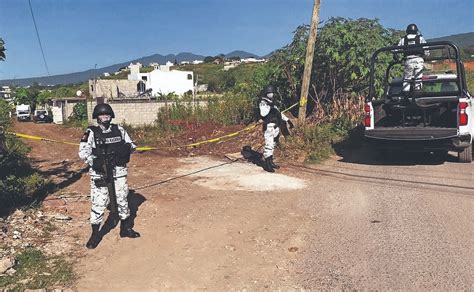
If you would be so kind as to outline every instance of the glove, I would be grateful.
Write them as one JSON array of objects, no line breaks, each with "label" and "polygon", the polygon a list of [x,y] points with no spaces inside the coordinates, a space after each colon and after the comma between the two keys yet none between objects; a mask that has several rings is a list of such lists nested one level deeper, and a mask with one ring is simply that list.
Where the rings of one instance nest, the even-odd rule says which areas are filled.
[{"label": "glove", "polygon": [[97,158],[99,157],[93,159],[92,169],[98,173],[105,173],[105,171],[104,166],[105,162],[103,158]]},{"label": "glove", "polygon": [[118,156],[121,157],[125,157],[130,156],[131,152],[131,145],[127,143],[124,144],[118,148],[117,153]]},{"label": "glove", "polygon": [[294,124],[290,121],[292,120],[288,120],[287,122],[290,130],[291,129],[294,128]]},{"label": "glove", "polygon": [[120,147],[118,148],[116,153],[118,158],[120,158],[124,163],[128,163],[130,161],[131,149],[131,144],[125,143],[127,144],[124,144]]}]

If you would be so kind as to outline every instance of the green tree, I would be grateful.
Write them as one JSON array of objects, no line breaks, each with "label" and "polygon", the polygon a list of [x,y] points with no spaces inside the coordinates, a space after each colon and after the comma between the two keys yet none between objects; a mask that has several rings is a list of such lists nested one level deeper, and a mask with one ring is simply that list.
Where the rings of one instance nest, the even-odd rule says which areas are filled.
[{"label": "green tree", "polygon": [[[341,92],[355,94],[364,94],[368,88],[368,80],[370,61],[373,52],[382,47],[396,44],[398,32],[383,27],[377,19],[367,19],[363,18],[355,20],[337,17],[331,18],[320,27],[316,43],[312,76],[310,94],[316,94],[324,99],[331,99],[336,92]],[[309,25],[302,25],[295,30],[292,42],[274,53],[270,61],[273,82],[287,95],[295,95],[299,94],[304,66],[305,53],[309,30]],[[391,59],[387,59],[378,61],[388,63]],[[382,70],[376,74],[383,74]]]},{"label": "green tree", "polygon": [[210,56],[206,56],[203,61],[205,62],[203,63],[212,63],[215,59],[215,57]]},{"label": "green tree", "polygon": [[49,98],[50,98],[54,95],[53,94],[50,90],[43,90],[37,95],[36,99],[36,103],[39,104],[43,104],[47,103]]},{"label": "green tree", "polygon": [[14,92],[14,99],[16,104],[26,104],[31,105],[35,102],[34,101],[29,90],[26,88],[18,87],[13,90]]}]

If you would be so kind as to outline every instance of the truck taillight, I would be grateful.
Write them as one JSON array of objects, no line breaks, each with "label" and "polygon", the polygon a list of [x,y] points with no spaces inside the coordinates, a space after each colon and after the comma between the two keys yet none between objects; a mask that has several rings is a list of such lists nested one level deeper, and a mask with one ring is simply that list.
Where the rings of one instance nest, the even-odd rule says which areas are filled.
[{"label": "truck taillight", "polygon": [[468,103],[466,102],[459,102],[459,124],[460,126],[464,126],[468,124],[468,116],[466,110],[468,107]]},{"label": "truck taillight", "polygon": [[365,103],[364,110],[365,114],[364,119],[364,126],[366,127],[370,127],[371,125],[371,106],[367,103],[366,105]]}]

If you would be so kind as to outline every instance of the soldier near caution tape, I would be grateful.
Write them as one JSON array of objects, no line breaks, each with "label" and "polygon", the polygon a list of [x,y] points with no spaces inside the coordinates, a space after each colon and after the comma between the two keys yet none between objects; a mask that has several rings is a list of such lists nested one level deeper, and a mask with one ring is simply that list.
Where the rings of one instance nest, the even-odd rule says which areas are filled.
[{"label": "soldier near caution tape", "polygon": [[97,120],[98,126],[90,126],[83,135],[80,144],[79,153],[79,157],[91,166],[89,172],[91,180],[91,205],[90,221],[92,228],[92,233],[86,245],[87,248],[93,249],[99,244],[101,237],[99,230],[101,222],[103,221],[105,209],[109,206],[110,210],[110,216],[115,220],[118,216],[121,220],[120,231],[120,237],[137,238],[141,235],[133,230],[127,198],[129,191],[127,181],[127,164],[130,159],[130,154],[134,151],[136,147],[127,133],[121,126],[110,123],[115,116],[110,104],[101,103],[94,108],[92,117]]},{"label": "soldier near caution tape", "polygon": [[282,113],[281,113],[276,105],[275,98],[275,91],[272,85],[268,85],[263,90],[259,102],[259,109],[260,117],[263,121],[263,128],[265,144],[263,155],[264,160],[263,169],[269,172],[273,172],[280,167],[274,163],[273,156],[274,148],[279,139],[280,131],[280,127],[282,124],[286,127],[293,128],[293,123]]}]

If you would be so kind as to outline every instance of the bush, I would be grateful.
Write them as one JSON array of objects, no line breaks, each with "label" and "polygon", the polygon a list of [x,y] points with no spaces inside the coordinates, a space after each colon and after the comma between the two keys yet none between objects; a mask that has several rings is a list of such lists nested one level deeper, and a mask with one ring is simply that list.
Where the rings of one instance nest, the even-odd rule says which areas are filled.
[{"label": "bush", "polygon": [[302,157],[305,162],[313,163],[322,161],[328,158],[335,153],[333,147],[334,144],[340,142],[346,137],[348,131],[342,130],[342,129],[340,124],[335,124],[325,123],[320,125],[309,125],[301,129],[298,129],[282,143],[282,149],[285,156],[291,158]]},{"label": "bush", "polygon": [[[215,97],[210,96],[203,100],[198,103],[191,101],[185,101],[177,100],[171,103],[167,106],[160,109],[157,119],[157,126],[165,130],[170,130],[169,124],[173,121],[179,120],[179,121],[199,123],[200,122],[212,122],[217,124],[226,125],[234,124],[249,123],[254,120],[254,101],[243,94],[239,93],[227,93],[221,96]],[[203,106],[202,101],[206,102]]]},{"label": "bush", "polygon": [[77,103],[73,108],[73,112],[72,114],[67,121],[66,120],[65,126],[69,127],[85,129],[89,126],[88,122],[87,111],[87,107],[86,103]]},{"label": "bush", "polygon": [[73,108],[73,112],[70,118],[68,119],[73,120],[79,121],[83,120],[87,120],[87,107],[86,103],[77,103]]},{"label": "bush", "polygon": [[[31,203],[40,192],[42,192],[46,182],[44,178],[31,167],[26,156],[31,149],[16,137],[0,132],[0,139],[0,216],[7,212],[11,209],[15,207]],[[5,101],[0,101],[0,120],[6,122],[2,124],[2,131],[8,130],[10,123],[8,112],[9,105]]]}]

